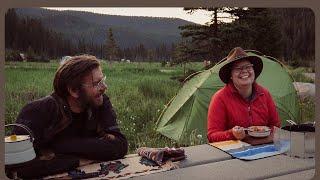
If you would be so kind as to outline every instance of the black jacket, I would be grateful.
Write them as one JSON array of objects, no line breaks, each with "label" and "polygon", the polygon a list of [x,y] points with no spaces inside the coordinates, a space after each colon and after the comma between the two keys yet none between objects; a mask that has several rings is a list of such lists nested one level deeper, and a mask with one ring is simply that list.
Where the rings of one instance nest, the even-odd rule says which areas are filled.
[{"label": "black jacket", "polygon": [[[35,137],[34,146],[38,159],[43,151],[52,150],[57,155],[72,155],[89,159],[102,160],[107,161],[122,158],[127,153],[128,145],[126,138],[120,131],[116,121],[116,116],[109,98],[105,95],[103,95],[103,105],[97,108],[88,109],[86,113],[85,130],[90,133],[86,136],[79,137],[71,136],[62,137],[58,134],[71,124],[72,118],[70,107],[65,101],[53,93],[53,94],[29,103],[22,109],[17,118],[16,123],[23,124],[29,127],[32,131]],[[20,128],[15,128],[13,133],[20,134],[27,134]],[[105,134],[111,134],[116,138],[112,139],[108,138]],[[70,165],[73,167],[78,165],[79,161],[78,160],[75,166],[74,159]]]}]

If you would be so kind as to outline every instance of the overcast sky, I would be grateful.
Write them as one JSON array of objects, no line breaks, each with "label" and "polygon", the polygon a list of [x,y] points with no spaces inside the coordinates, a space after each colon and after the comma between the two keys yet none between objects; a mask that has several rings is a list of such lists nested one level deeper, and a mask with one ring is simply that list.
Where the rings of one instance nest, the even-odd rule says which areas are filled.
[{"label": "overcast sky", "polygon": [[206,22],[210,22],[212,12],[210,12],[202,10],[198,10],[192,14],[188,14],[187,11],[184,11],[183,8],[174,8],[176,7],[163,8],[159,7],[155,8],[147,8],[143,7],[135,8],[99,8],[76,8],[72,7],[74,8],[48,8],[46,9],[68,10],[86,11],[103,14],[117,15],[132,16],[139,16],[160,17],[169,17],[178,18],[204,25]]}]

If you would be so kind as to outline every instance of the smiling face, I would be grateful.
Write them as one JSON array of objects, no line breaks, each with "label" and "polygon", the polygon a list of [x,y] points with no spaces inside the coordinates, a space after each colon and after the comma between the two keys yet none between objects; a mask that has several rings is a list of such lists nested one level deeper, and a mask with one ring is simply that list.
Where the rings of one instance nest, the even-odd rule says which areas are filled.
[{"label": "smiling face", "polygon": [[83,78],[82,83],[82,87],[80,88],[79,95],[79,100],[81,104],[82,107],[97,107],[102,105],[103,103],[103,99],[102,95],[106,92],[107,87],[104,81],[106,79],[105,78],[100,67],[93,69],[88,75]]},{"label": "smiling face", "polygon": [[231,76],[232,77],[230,77],[236,87],[248,87],[252,85],[255,79],[255,75],[254,71],[253,66],[249,60],[244,60],[246,59],[238,61],[237,61],[232,65]]}]

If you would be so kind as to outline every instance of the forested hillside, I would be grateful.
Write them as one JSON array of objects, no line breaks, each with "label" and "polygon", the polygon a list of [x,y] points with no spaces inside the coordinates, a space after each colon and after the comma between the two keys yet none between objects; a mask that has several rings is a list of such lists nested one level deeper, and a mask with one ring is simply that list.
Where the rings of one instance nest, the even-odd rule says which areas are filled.
[{"label": "forested hillside", "polygon": [[[38,8],[17,8],[8,10],[5,17],[6,47],[6,60],[17,60],[16,56],[18,52],[26,53],[30,61],[45,61],[44,59],[60,58],[67,55],[85,54],[91,54],[103,59],[114,61],[118,61],[122,59],[129,59],[133,61],[160,61],[164,64],[169,61],[173,64],[184,64],[188,62],[209,60],[214,64],[224,58],[231,49],[238,46],[248,49],[259,51],[263,54],[274,57],[292,66],[305,66],[314,67],[315,39],[315,16],[311,9],[305,8],[248,8],[226,7],[217,8],[213,7],[202,7],[200,8],[185,8],[186,13],[191,13],[200,9],[208,11],[212,18],[206,25],[197,24],[175,18],[163,18],[107,15],[76,11],[61,11]],[[221,21],[222,16],[233,19],[232,22]]]},{"label": "forested hillside", "polygon": [[179,26],[193,23],[183,20],[175,18],[140,17],[132,16],[122,16],[98,14],[88,12],[72,11],[61,11],[38,8],[18,8],[16,11],[17,15],[21,17],[27,17],[40,19],[44,26],[57,32],[61,32],[66,38],[75,42],[82,37],[87,43],[101,44],[105,41],[107,33],[106,34],[108,28],[112,28],[116,39],[120,48],[127,48],[142,44],[149,48],[154,48],[162,44],[170,45],[172,43],[176,43],[180,38],[180,34]]}]

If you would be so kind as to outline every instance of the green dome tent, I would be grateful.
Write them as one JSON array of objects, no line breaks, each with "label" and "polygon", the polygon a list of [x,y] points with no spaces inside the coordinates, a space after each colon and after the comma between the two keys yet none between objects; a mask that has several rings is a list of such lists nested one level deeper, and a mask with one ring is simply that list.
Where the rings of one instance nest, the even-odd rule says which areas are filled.
[{"label": "green dome tent", "polygon": [[[207,142],[207,114],[208,108],[211,98],[214,93],[225,85],[220,79],[218,74],[219,70],[225,63],[224,60],[213,67],[207,70],[201,72],[185,83],[178,93],[163,111],[158,120],[157,125],[157,131],[166,136],[182,144],[190,144],[190,138],[193,136],[201,137],[203,143]],[[245,51],[250,55],[258,56],[262,59],[264,67],[262,72],[257,79],[257,82],[268,89],[273,97],[283,126],[286,119],[291,119],[296,121],[300,120],[299,98],[293,84],[293,79],[289,74],[284,66],[280,62],[273,58],[254,51]]]}]

